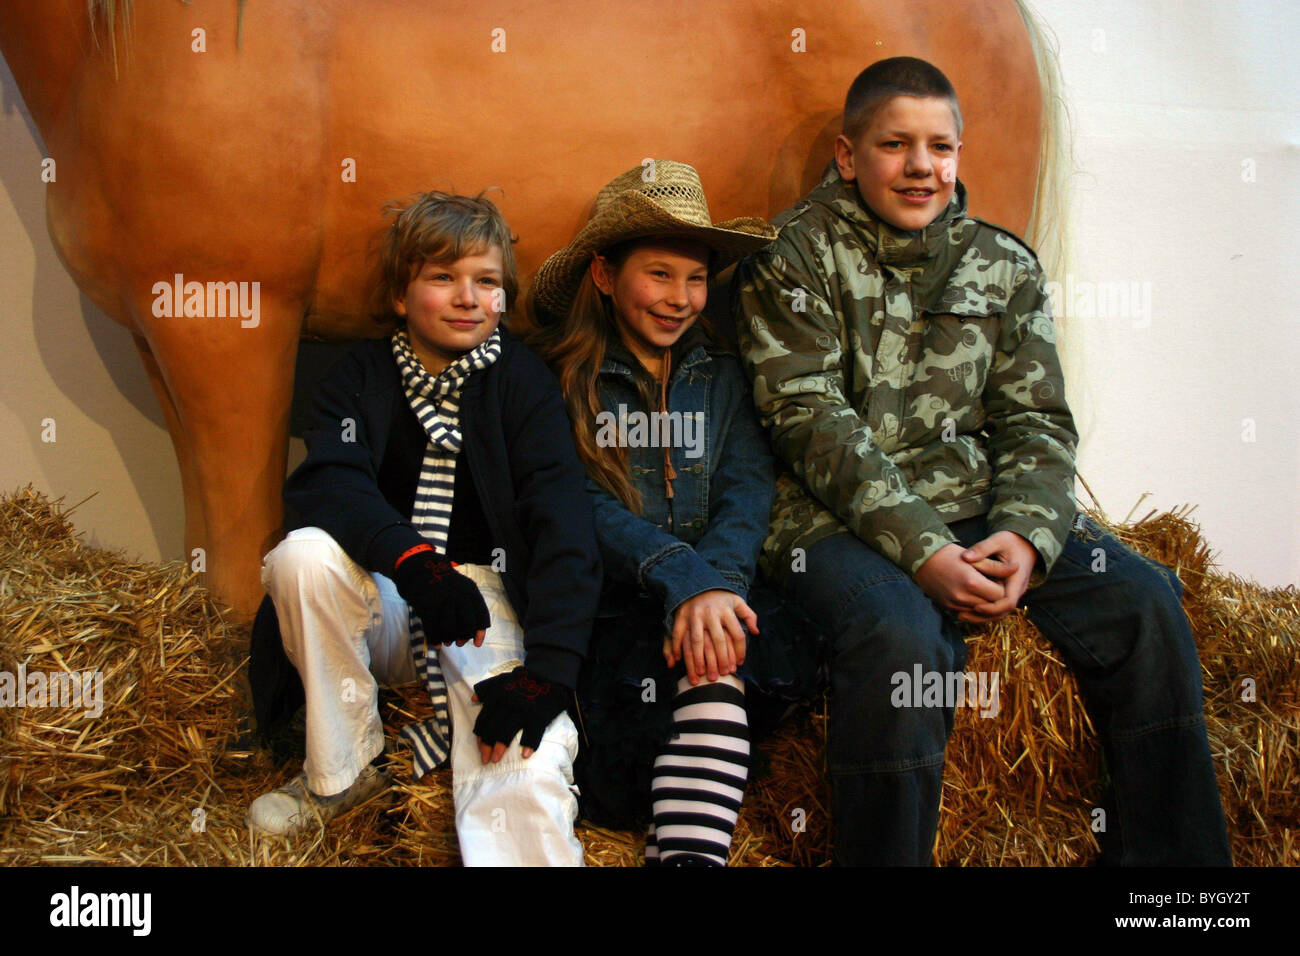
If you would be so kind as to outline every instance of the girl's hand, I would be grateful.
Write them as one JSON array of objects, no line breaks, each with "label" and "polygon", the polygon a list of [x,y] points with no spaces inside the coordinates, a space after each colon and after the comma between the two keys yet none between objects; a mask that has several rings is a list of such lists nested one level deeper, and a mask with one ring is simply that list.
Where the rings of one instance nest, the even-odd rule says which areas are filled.
[{"label": "girl's hand", "polygon": [[682,603],[676,611],[672,633],[664,639],[663,652],[669,667],[675,666],[678,660],[684,661],[690,684],[695,685],[706,675],[710,681],[715,681],[721,676],[733,674],[744,662],[746,654],[746,626],[751,634],[759,634],[756,614],[739,596],[729,591],[716,589],[704,592]]}]

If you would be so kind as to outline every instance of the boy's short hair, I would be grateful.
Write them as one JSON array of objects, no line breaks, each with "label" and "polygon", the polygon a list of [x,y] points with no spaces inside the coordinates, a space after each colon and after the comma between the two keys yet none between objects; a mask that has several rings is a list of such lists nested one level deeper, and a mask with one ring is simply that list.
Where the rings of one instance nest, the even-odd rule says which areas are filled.
[{"label": "boy's short hair", "polygon": [[953,111],[958,135],[961,134],[963,123],[956,91],[943,72],[927,61],[912,57],[896,57],[878,61],[861,72],[852,83],[846,96],[843,118],[843,134],[854,141],[870,124],[877,110],[886,102],[896,96],[935,97],[947,100]]},{"label": "boy's short hair", "polygon": [[[503,272],[502,283],[508,309],[513,306],[518,290],[517,268],[512,246],[515,238],[499,209],[481,193],[474,197],[430,191],[418,195],[407,203],[395,202],[384,206],[385,214],[396,212],[396,217],[384,235],[381,251],[379,308],[392,317],[394,300],[404,294],[409,284],[426,262],[451,262],[493,246],[501,248]],[[398,315],[399,326],[405,321]]]}]

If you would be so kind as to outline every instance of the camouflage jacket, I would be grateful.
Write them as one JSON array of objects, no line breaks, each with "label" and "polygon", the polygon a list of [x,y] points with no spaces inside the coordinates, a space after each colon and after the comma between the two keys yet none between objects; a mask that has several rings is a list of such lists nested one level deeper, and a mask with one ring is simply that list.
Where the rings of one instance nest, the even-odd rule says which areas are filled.
[{"label": "camouflage jacket", "polygon": [[774,245],[742,262],[735,275],[736,327],[761,419],[771,430],[772,447],[791,473],[781,473],[761,566],[778,581],[799,562],[797,551],[846,528],[911,574],[953,538],[946,524],[987,512],[990,531],[1013,530],[1032,543],[1041,558],[1030,585],[1040,583],[1058,558],[1075,515],[1074,464],[1077,436],[1068,407],[1041,270],[1032,251],[1010,233],[966,215],[965,188],[958,182],[955,197],[938,219],[920,232],[902,232],[876,218],[832,166],[817,188],[774,221],[780,233]]}]

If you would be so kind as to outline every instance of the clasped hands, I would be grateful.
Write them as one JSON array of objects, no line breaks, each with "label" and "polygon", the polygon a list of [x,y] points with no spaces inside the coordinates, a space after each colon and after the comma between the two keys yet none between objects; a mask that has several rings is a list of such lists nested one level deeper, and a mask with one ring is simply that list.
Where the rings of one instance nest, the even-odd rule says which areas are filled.
[{"label": "clasped hands", "polygon": [[964,622],[974,624],[986,623],[1000,618],[1015,608],[1026,590],[1038,557],[1036,549],[1024,538],[1015,532],[998,531],[967,549],[957,544],[948,544],[929,558],[914,574],[915,581],[930,598]]},{"label": "clasped hands", "polygon": [[739,595],[727,590],[715,589],[703,592],[681,603],[675,612],[673,629],[664,639],[662,651],[669,668],[683,661],[690,684],[697,685],[705,675],[710,682],[734,673],[744,663],[747,647],[746,627],[753,636],[759,633],[756,614]]}]

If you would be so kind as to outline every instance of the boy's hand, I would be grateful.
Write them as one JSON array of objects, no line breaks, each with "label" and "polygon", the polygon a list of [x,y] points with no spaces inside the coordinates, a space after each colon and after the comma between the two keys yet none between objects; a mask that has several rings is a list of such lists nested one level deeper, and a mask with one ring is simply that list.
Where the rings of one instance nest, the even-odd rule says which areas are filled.
[{"label": "boy's hand", "polygon": [[995,606],[1006,599],[1007,593],[1002,579],[1009,578],[1019,570],[1017,565],[977,559],[973,563],[962,556],[975,550],[967,551],[954,542],[945,546],[923,563],[914,576],[915,581],[932,600],[967,623],[982,623],[993,618],[974,613],[974,608]]},{"label": "boy's hand", "polygon": [[1027,589],[1029,580],[1038,559],[1037,550],[1024,538],[1015,532],[999,531],[978,542],[962,554],[962,559],[981,571],[991,558],[1000,561],[1004,567],[1014,569],[1011,574],[1002,574],[1005,595],[1001,600],[975,606],[971,609],[976,621],[988,621],[1000,617],[1014,609]]},{"label": "boy's hand", "polygon": [[527,760],[540,744],[547,726],[566,708],[567,690],[561,685],[530,675],[523,665],[509,672],[481,681],[474,685],[474,699],[483,705],[472,729],[477,738],[483,764],[501,761],[515,735],[522,731],[521,742],[522,756]]},{"label": "boy's hand", "polygon": [[490,623],[490,616],[481,594],[473,581],[456,571],[453,564],[429,546],[422,546],[399,559],[393,573],[393,581],[403,599],[414,609],[424,627],[426,638],[432,643],[462,646],[472,638],[476,646],[481,646]]},{"label": "boy's hand", "polygon": [[711,682],[722,676],[732,674],[745,662],[746,650],[745,626],[754,635],[758,635],[757,616],[744,600],[733,592],[716,589],[703,592],[679,605],[675,615],[673,630],[664,640],[663,651],[668,667],[674,667],[679,659],[684,662],[690,683],[695,686],[705,674]]}]

